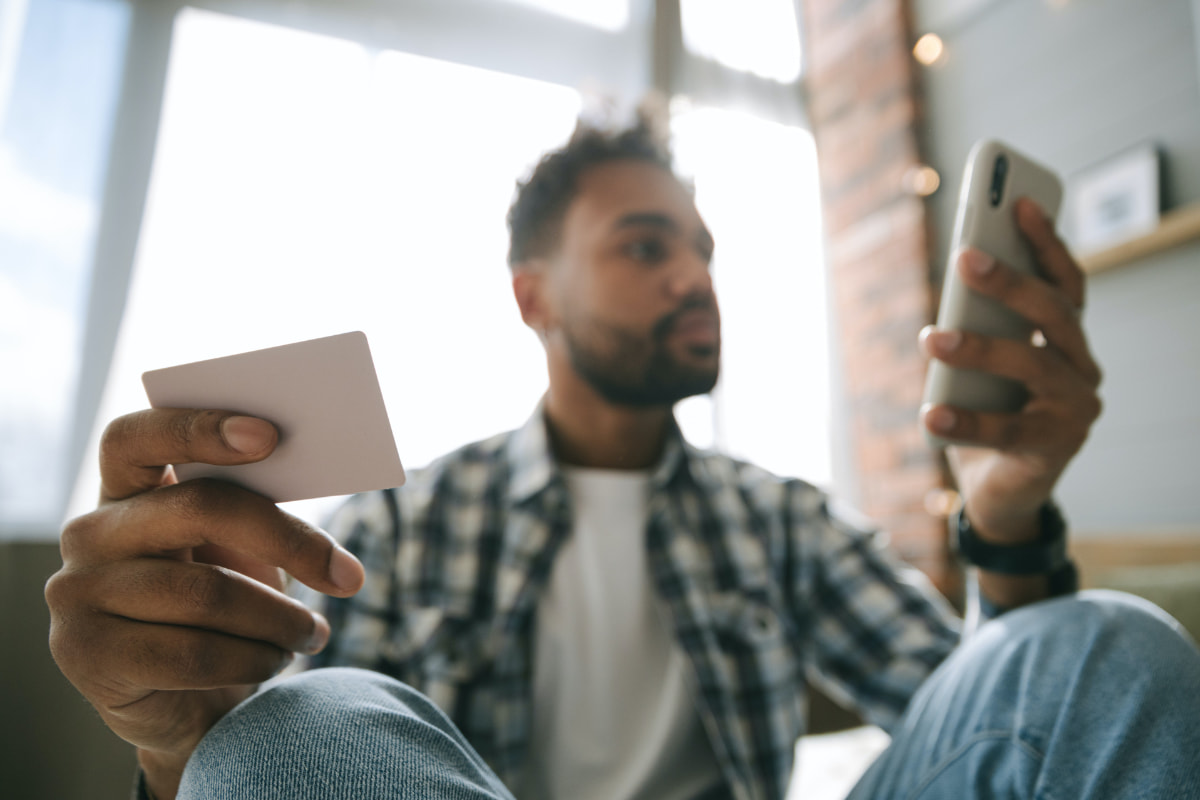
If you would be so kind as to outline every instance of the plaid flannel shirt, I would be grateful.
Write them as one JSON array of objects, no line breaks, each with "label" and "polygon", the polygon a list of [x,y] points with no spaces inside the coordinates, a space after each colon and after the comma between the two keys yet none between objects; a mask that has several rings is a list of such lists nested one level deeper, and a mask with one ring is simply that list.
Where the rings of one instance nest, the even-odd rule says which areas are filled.
[{"label": "plaid flannel shirt", "polygon": [[[674,428],[653,477],[646,541],[654,584],[674,635],[688,658],[697,709],[733,796],[741,800],[785,797],[797,738],[806,731],[806,684],[811,679],[885,729],[897,720],[915,690],[959,641],[959,620],[921,574],[888,555],[878,534],[833,515],[822,492],[801,481],[782,479],[749,464],[692,448]],[[351,665],[380,671],[416,687],[444,709],[502,780],[512,786],[530,752],[535,611],[560,546],[572,529],[570,497],[550,449],[541,409],[523,428],[464,448],[411,475],[405,488],[357,495],[336,513],[329,528],[364,564],[368,576],[363,590],[353,598],[324,600],[334,635],[313,666]]]}]

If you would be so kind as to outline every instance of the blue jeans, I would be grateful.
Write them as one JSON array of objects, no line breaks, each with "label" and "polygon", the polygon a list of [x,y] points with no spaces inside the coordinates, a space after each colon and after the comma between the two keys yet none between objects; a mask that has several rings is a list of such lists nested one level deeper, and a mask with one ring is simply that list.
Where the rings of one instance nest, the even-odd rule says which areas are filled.
[{"label": "blue jeans", "polygon": [[[1200,798],[1200,652],[1174,620],[1148,602],[1112,592],[1091,592],[1021,608],[981,627],[924,683],[893,733],[893,742],[850,795],[853,800],[960,798],[1172,798]],[[250,698],[227,715],[204,738],[188,763],[178,797],[230,800],[315,799],[511,800],[511,795],[443,713],[416,691],[380,674],[350,669],[323,669],[296,676]]]}]

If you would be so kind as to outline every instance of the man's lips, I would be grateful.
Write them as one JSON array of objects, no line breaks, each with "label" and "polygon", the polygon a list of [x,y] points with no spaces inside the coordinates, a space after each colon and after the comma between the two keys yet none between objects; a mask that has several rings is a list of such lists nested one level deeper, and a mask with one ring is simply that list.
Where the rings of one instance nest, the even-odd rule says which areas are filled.
[{"label": "man's lips", "polygon": [[675,320],[670,331],[671,335],[695,344],[715,344],[719,339],[719,319],[716,314],[711,311],[702,309],[696,309],[683,312]]}]

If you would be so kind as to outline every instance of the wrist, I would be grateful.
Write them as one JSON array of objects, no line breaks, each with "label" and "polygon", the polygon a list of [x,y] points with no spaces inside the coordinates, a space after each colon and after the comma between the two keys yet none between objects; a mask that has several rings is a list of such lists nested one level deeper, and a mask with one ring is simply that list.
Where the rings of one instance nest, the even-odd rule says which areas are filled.
[{"label": "wrist", "polygon": [[952,515],[950,522],[951,533],[959,555],[967,563],[979,569],[977,578],[980,591],[996,608],[995,613],[1049,597],[1056,597],[1072,593],[1078,589],[1078,574],[1067,552],[1065,522],[1057,507],[1049,500],[1037,512],[1033,538],[1022,541],[1009,540],[1001,542],[989,541],[979,535],[964,508]]},{"label": "wrist", "polygon": [[1032,536],[1023,531],[1023,539],[1005,538],[997,541],[981,535],[973,519],[964,507],[950,517],[950,532],[960,557],[968,563],[988,572],[1013,576],[1051,575],[1058,572],[1070,563],[1066,545],[1066,524],[1056,505],[1047,501],[1037,510],[1034,523],[1023,522],[1026,530],[1032,530]]},{"label": "wrist", "polygon": [[1007,508],[1002,511],[986,511],[978,505],[966,500],[960,511],[969,522],[973,534],[980,540],[997,545],[1017,545],[1036,542],[1043,534],[1041,514],[1044,503],[1028,508]]}]

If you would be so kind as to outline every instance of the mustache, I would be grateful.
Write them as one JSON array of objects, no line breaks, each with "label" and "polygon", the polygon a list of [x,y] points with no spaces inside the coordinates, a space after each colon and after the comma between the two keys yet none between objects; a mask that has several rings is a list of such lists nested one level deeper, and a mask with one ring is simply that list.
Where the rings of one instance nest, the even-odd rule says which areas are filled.
[{"label": "mustache", "polygon": [[716,303],[710,298],[702,297],[695,297],[684,300],[679,307],[665,315],[655,322],[651,332],[654,340],[659,341],[665,340],[672,330],[678,323],[680,317],[691,311],[709,311],[715,315],[717,311]]}]

